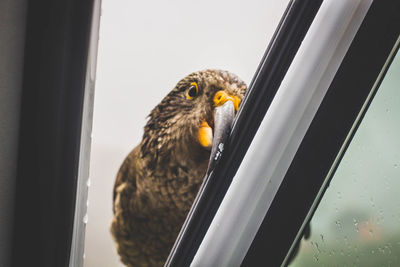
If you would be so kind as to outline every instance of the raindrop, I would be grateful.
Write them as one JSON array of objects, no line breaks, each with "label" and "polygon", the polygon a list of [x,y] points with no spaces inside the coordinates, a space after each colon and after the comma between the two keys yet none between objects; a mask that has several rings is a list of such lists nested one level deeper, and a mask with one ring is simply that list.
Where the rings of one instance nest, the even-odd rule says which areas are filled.
[{"label": "raindrop", "polygon": [[353,221],[355,228],[356,232],[359,232],[358,223],[358,222],[354,217]]},{"label": "raindrop", "polygon": [[338,199],[341,199],[341,193],[339,192],[337,192],[337,195]]},{"label": "raindrop", "polygon": [[91,182],[90,177],[89,179],[88,177],[86,184],[89,188],[91,184]]},{"label": "raindrop", "polygon": [[369,229],[369,233],[371,237],[374,235],[373,230],[371,229]]},{"label": "raindrop", "polygon": [[320,234],[321,240],[324,244],[324,238],[323,234]]},{"label": "raindrop", "polygon": [[398,164],[396,164],[398,163],[394,164],[394,168],[398,168]]},{"label": "raindrop", "polygon": [[386,176],[385,181],[386,189],[389,190],[391,189],[389,181],[389,178],[387,177]]},{"label": "raindrop", "polygon": [[314,244],[319,254],[320,252],[321,254],[321,249],[320,251],[319,246],[317,242],[314,243]]},{"label": "raindrop", "polygon": [[391,250],[389,245],[385,245],[384,247],[384,251],[387,250],[389,255],[390,253],[391,255]]},{"label": "raindrop", "polygon": [[372,208],[373,207],[375,207],[375,204],[373,199],[371,196],[370,200]]},{"label": "raindrop", "polygon": [[88,223],[88,214],[85,214],[84,218],[83,216],[83,223],[86,224]]}]

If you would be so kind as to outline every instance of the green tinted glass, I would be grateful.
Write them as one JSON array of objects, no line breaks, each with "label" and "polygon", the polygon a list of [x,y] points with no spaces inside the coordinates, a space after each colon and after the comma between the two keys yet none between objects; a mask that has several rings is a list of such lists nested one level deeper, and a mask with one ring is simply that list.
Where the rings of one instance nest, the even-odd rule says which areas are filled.
[{"label": "green tinted glass", "polygon": [[295,258],[289,266],[295,267],[304,266],[400,266],[400,56],[396,55],[391,65],[349,146],[333,177],[330,185],[326,191],[311,221],[311,235],[309,239],[301,241],[299,252]]}]

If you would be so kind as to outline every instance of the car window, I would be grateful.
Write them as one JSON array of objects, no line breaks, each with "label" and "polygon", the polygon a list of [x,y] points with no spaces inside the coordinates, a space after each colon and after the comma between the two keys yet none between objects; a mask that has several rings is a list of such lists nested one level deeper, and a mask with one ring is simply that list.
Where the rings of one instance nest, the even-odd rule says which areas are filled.
[{"label": "car window", "polygon": [[310,223],[311,227],[311,236],[301,241],[299,252],[289,266],[399,266],[400,262],[400,163],[400,89],[400,57],[398,54],[393,60],[369,107],[345,153]]}]

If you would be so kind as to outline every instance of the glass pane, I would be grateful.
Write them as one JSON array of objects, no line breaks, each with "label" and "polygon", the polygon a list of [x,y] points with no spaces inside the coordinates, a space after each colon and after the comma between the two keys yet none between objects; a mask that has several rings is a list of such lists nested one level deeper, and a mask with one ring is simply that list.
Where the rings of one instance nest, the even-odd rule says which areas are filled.
[{"label": "glass pane", "polygon": [[336,172],[311,221],[311,237],[307,240],[302,240],[299,252],[294,260],[289,266],[295,267],[302,266],[400,266],[400,139],[400,57],[396,56],[392,63],[379,89],[346,152]]}]

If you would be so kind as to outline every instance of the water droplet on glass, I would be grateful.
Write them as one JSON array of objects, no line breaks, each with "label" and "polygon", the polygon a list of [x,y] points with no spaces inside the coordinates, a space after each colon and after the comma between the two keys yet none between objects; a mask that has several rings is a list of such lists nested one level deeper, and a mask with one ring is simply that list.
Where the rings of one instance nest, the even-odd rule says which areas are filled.
[{"label": "water droplet on glass", "polygon": [[372,238],[373,235],[373,230],[371,229],[369,229],[369,233]]},{"label": "water droplet on glass", "polygon": [[358,223],[357,219],[353,218],[353,222],[355,227],[356,232],[359,232]]},{"label": "water droplet on glass", "polygon": [[324,242],[324,236],[321,234],[320,233],[321,241]]},{"label": "water droplet on glass", "polygon": [[319,254],[320,252],[321,254],[321,249],[320,251],[319,246],[317,242],[314,243],[314,244]]},{"label": "water droplet on glass", "polygon": [[398,164],[396,164],[398,163],[394,164],[394,168],[398,168]]},{"label": "water droplet on glass", "polygon": [[385,177],[385,181],[386,189],[388,190],[392,189],[390,187],[389,178],[387,177]]},{"label": "water droplet on glass", "polygon": [[86,224],[88,223],[88,214],[85,214],[84,218],[83,216],[83,223]]},{"label": "water droplet on glass", "polygon": [[88,177],[86,185],[89,187],[90,187],[91,183],[90,177],[89,179]]},{"label": "water droplet on glass", "polygon": [[373,207],[375,207],[375,204],[373,199],[371,196],[370,200],[372,208]]},{"label": "water droplet on glass", "polygon": [[387,249],[388,254],[391,254],[391,250],[389,245],[385,245],[384,247],[384,251],[386,251]]}]

